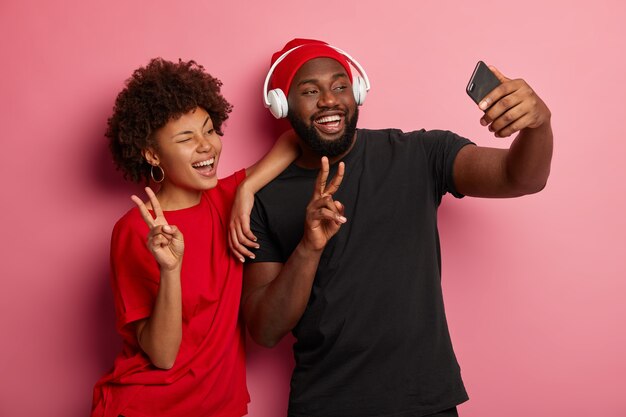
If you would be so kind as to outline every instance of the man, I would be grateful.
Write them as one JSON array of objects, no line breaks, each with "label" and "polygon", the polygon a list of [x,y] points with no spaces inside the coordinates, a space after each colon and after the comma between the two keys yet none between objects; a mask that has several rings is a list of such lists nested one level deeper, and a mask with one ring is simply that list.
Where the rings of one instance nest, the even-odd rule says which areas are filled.
[{"label": "man", "polygon": [[456,405],[468,400],[449,337],[443,305],[440,270],[440,252],[436,215],[442,196],[512,197],[538,192],[545,186],[549,174],[552,151],[552,135],[549,109],[524,80],[509,80],[492,67],[502,84],[489,93],[479,105],[485,113],[480,122],[499,138],[518,134],[508,150],[480,147],[452,133],[443,131],[356,130],[360,92],[352,93],[352,82],[364,82],[351,74],[350,63],[359,67],[346,53],[319,41],[295,39],[273,56],[268,100],[272,106],[282,90],[287,101],[273,114],[286,115],[301,140],[302,154],[296,162],[258,194],[250,223],[260,245],[252,262],[245,267],[242,312],[253,340],[265,346],[273,346],[291,330],[296,337],[294,352],[296,363],[291,386],[289,415],[294,417],[351,416],[457,416]]}]

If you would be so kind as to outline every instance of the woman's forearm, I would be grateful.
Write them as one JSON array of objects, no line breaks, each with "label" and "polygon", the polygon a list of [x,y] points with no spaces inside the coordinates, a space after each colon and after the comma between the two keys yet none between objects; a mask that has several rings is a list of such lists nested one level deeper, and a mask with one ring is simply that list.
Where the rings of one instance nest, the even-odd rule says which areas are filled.
[{"label": "woman's forearm", "polygon": [[182,298],[179,267],[173,270],[161,271],[161,279],[153,311],[150,317],[137,323],[137,337],[139,344],[155,366],[162,369],[170,369],[174,365],[180,346],[182,338]]}]

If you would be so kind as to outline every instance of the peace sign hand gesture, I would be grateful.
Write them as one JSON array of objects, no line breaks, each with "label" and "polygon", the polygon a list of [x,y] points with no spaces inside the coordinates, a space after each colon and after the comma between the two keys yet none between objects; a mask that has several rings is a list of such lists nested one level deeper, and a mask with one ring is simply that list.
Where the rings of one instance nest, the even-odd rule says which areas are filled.
[{"label": "peace sign hand gesture", "polygon": [[173,270],[181,267],[184,250],[184,241],[182,233],[176,226],[168,224],[164,216],[163,211],[156,196],[149,186],[145,188],[147,194],[154,213],[156,217],[154,219],[142,200],[134,195],[130,197],[139,209],[143,219],[150,229],[147,239],[147,246],[154,256],[161,269]]},{"label": "peace sign hand gesture", "polygon": [[339,230],[342,224],[346,223],[347,219],[344,216],[344,206],[338,201],[333,201],[333,196],[338,189],[343,179],[345,168],[345,163],[339,162],[338,171],[330,184],[327,183],[329,172],[329,162],[327,157],[322,157],[321,162],[321,168],[316,181],[312,198],[307,207],[306,211],[305,230],[303,239],[303,243],[313,250],[322,250],[328,242]]}]

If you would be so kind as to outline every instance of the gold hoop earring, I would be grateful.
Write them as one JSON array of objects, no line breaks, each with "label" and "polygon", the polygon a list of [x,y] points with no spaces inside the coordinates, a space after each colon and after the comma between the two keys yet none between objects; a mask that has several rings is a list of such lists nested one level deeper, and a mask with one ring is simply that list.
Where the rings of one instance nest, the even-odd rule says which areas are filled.
[{"label": "gold hoop earring", "polygon": [[[160,183],[164,180],[165,176],[164,170],[158,165],[152,165],[150,171],[150,175],[152,179],[155,183]],[[160,171],[160,178],[158,181],[155,177],[154,173],[154,169],[155,167],[159,169]]]}]

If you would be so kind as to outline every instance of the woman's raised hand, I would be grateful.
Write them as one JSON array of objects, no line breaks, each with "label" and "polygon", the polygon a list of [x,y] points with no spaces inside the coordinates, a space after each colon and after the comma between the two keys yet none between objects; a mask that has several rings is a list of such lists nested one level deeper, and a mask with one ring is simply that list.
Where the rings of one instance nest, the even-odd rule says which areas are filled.
[{"label": "woman's raised hand", "polygon": [[161,269],[173,270],[181,267],[184,250],[184,241],[183,236],[179,229],[173,225],[169,225],[158,200],[152,189],[146,186],[145,190],[147,194],[155,216],[154,218],[142,200],[134,194],[131,198],[138,208],[145,222],[150,229],[147,239],[147,246],[154,256]]}]

